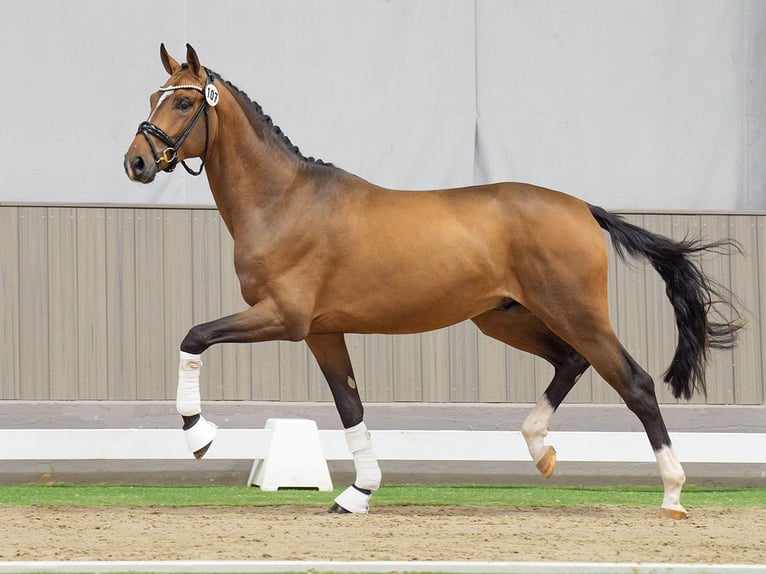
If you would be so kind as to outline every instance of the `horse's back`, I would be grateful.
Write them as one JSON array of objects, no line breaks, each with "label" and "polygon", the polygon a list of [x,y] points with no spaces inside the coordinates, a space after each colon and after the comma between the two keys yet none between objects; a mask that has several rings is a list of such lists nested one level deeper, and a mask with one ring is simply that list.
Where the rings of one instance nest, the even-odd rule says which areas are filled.
[{"label": "horse's back", "polygon": [[[441,190],[408,192],[381,189],[359,190],[335,212],[332,247],[334,264],[327,268],[317,310],[327,327],[368,332],[413,332],[440,327],[472,317],[512,299],[523,303],[542,281],[554,280],[559,266],[576,267],[599,250],[598,241],[603,245],[603,235],[583,201],[555,191],[519,183],[494,184]],[[338,317],[353,317],[354,328]]]}]

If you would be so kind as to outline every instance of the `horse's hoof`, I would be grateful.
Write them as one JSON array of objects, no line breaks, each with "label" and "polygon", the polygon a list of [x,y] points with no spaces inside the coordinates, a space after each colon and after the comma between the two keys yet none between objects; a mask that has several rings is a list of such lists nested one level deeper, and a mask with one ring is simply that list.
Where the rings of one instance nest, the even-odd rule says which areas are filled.
[{"label": "horse's hoof", "polygon": [[554,471],[556,463],[556,452],[553,446],[546,446],[542,455],[536,463],[536,467],[545,478],[550,478]]},{"label": "horse's hoof", "polygon": [[212,444],[212,441],[206,445],[193,453],[196,460],[197,459],[201,459],[205,455]]},{"label": "horse's hoof", "polygon": [[327,512],[333,514],[351,514],[351,512],[341,506],[336,502],[335,502],[328,508]]},{"label": "horse's hoof", "polygon": [[687,518],[688,514],[685,508],[684,508],[679,505],[679,508],[671,508],[661,507],[658,514],[662,518],[668,518],[676,520],[679,520]]}]

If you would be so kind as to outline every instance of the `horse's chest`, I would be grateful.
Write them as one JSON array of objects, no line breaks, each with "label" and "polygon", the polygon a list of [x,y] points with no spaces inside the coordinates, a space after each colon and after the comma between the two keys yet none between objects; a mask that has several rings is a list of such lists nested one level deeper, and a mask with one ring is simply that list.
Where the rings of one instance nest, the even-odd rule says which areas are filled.
[{"label": "horse's chest", "polygon": [[253,304],[264,297],[269,290],[269,286],[273,275],[272,266],[270,266],[267,259],[253,256],[243,257],[244,256],[237,257],[235,253],[235,269],[240,285],[242,296],[249,304]]}]

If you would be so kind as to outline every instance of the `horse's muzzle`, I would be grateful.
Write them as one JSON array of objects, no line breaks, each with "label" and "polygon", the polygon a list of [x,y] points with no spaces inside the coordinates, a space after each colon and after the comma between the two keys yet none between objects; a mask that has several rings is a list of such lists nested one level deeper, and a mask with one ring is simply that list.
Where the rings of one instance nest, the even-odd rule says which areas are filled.
[{"label": "horse's muzzle", "polygon": [[157,172],[157,168],[155,163],[151,158],[147,158],[132,148],[125,154],[124,161],[124,168],[127,175],[132,181],[143,183],[149,183],[153,181]]}]

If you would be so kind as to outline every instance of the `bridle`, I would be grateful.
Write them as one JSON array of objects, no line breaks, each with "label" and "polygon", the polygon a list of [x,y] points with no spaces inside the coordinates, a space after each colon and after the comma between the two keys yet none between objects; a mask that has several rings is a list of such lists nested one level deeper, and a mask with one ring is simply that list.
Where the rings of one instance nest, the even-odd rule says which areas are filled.
[{"label": "bridle", "polygon": [[[141,123],[138,128],[137,134],[142,134],[150,145],[156,165],[166,162],[164,172],[172,172],[178,164],[178,151],[194,127],[203,112],[205,116],[205,145],[199,169],[196,171],[191,168],[182,159],[181,163],[186,171],[195,177],[202,173],[208,149],[209,139],[209,124],[208,107],[216,107],[219,97],[218,91],[214,84],[213,74],[209,69],[205,68],[207,78],[204,88],[194,84],[172,85],[159,88],[159,92],[168,92],[183,89],[191,89],[201,92],[204,96],[202,103],[179,135],[174,139],[158,126],[147,120]],[[150,136],[155,137],[163,142],[167,147],[163,152],[159,152]]]}]

